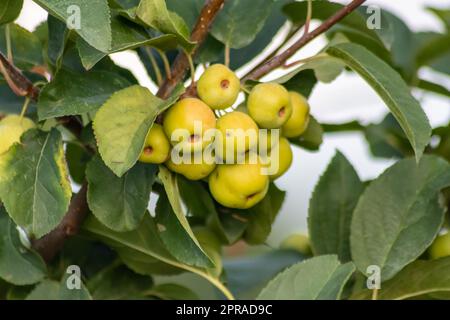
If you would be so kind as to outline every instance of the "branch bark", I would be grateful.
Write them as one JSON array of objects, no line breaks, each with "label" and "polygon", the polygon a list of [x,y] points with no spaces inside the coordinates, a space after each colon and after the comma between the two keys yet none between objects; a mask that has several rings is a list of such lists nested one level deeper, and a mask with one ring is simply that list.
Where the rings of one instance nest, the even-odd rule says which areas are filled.
[{"label": "branch bark", "polygon": [[[224,5],[225,0],[208,0],[208,1],[203,8],[191,34],[191,41],[198,43],[190,55],[194,56],[198,49],[207,37],[209,29],[218,13]],[[171,72],[171,79],[166,79],[158,91],[157,96],[164,99],[168,98],[178,83],[180,83],[184,78],[189,67],[189,61],[185,53],[181,52],[175,59],[172,65]]]},{"label": "branch bark", "polygon": [[312,31],[304,34],[301,38],[285,51],[269,60],[262,65],[250,71],[247,75],[243,77],[242,82],[249,80],[255,80],[259,79],[265,75],[281,66],[300,49],[314,39],[328,30],[334,25],[340,21],[364,3],[367,0],[353,0],[351,3],[344,7],[322,23],[321,25]]}]

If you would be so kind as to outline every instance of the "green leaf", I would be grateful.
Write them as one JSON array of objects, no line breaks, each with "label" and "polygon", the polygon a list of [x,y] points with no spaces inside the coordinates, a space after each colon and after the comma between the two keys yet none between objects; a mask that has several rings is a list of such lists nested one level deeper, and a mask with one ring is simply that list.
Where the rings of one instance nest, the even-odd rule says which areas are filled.
[{"label": "green leaf", "polygon": [[304,97],[308,98],[317,82],[317,79],[313,70],[305,70],[300,72],[299,72],[289,79],[289,80],[282,83],[285,88],[290,91],[294,91],[299,93],[303,95]]},{"label": "green leaf", "polygon": [[431,128],[427,118],[418,101],[411,95],[410,90],[399,74],[369,51],[363,47],[355,44],[347,43],[329,47],[327,53],[335,57],[340,59],[361,76],[368,82],[380,96],[389,108],[405,132],[415,152],[417,161],[419,161],[423,153],[425,147],[429,141],[431,133]]},{"label": "green leaf", "polygon": [[[43,55],[42,56],[43,50],[42,45],[37,36],[25,29],[15,24],[10,24],[11,47],[14,59],[14,64],[22,70],[30,70],[35,66],[44,64]],[[0,28],[0,52],[6,53],[5,25]]]},{"label": "green leaf", "polygon": [[43,281],[35,287],[31,293],[26,297],[26,300],[92,300],[90,294],[86,288],[83,283],[80,289],[68,289],[66,282],[67,276],[59,282],[52,280],[47,279]]},{"label": "green leaf", "polygon": [[199,298],[196,293],[191,290],[190,289],[175,283],[163,283],[165,284],[160,284],[156,286],[151,290],[150,295],[154,296],[161,299],[168,300],[198,300]]},{"label": "green leaf", "polygon": [[92,156],[85,148],[84,146],[80,146],[78,143],[74,142],[75,143],[68,143],[66,146],[66,159],[70,176],[74,182],[80,185],[84,182],[86,174],[85,175],[86,167]]},{"label": "green leaf", "polygon": [[[378,298],[384,300],[402,300],[420,296],[427,294],[450,293],[450,257],[434,260],[418,260],[412,263],[390,280],[384,283],[379,291]],[[353,299],[370,299],[373,292],[366,290],[351,297]]]},{"label": "green leaf", "polygon": [[439,18],[440,18],[445,25],[448,31],[449,29],[450,31],[450,9],[432,8],[429,7],[428,10],[432,12]]},{"label": "green leaf", "polygon": [[311,151],[318,151],[323,141],[324,131],[322,127],[314,117],[310,116],[309,124],[305,132],[301,136],[297,138],[293,138],[289,139],[291,143]]},{"label": "green leaf", "polygon": [[442,159],[435,156],[424,156],[418,165],[412,158],[399,161],[368,186],[361,197],[354,212],[351,228],[351,249],[353,260],[360,271],[365,274],[367,266],[376,265],[381,269],[382,280],[389,280],[408,264],[418,258],[432,242],[438,233],[442,225],[444,217],[444,211],[439,202],[439,191],[450,185],[450,165]]},{"label": "green leaf", "polygon": [[62,219],[67,211],[72,192],[65,161],[61,135],[56,129],[52,129],[48,134],[37,130],[30,130],[22,136],[21,144],[16,144],[4,155],[0,159],[0,196],[9,214],[16,224],[29,228],[33,235],[39,238],[54,229]]},{"label": "green leaf", "polygon": [[200,245],[193,232],[185,215],[178,188],[177,177],[164,167],[160,165],[159,177],[164,186],[166,193],[160,194],[156,209],[156,220],[160,234],[162,240],[171,254],[178,260],[183,263],[200,267],[210,267],[215,266]]},{"label": "green leaf", "polygon": [[103,105],[112,94],[122,89],[129,87],[131,84],[128,80],[115,73],[107,71],[94,71],[79,73],[66,70],[60,70],[52,81],[44,87],[40,95],[38,106],[38,111],[39,119],[43,120],[51,118],[72,115],[77,115],[85,113],[94,113]]},{"label": "green leaf", "polygon": [[57,71],[61,66],[63,57],[66,44],[69,39],[70,31],[67,27],[66,24],[52,16],[48,16],[47,25],[48,23],[48,49],[47,47],[49,61],[55,65]]},{"label": "green leaf", "polygon": [[231,48],[239,49],[248,45],[255,39],[256,35],[260,32],[264,25],[266,20],[271,12],[274,1],[272,0],[255,0],[251,1],[241,0],[233,0],[225,3],[224,7],[217,17],[211,30],[211,33],[215,38]]},{"label": "green leaf", "polygon": [[144,292],[149,290],[153,287],[153,282],[151,277],[140,275],[135,273],[123,265],[112,264],[114,265],[109,266],[95,275],[87,284],[94,300],[124,300],[141,298]]},{"label": "green leaf", "polygon": [[240,216],[249,221],[244,236],[245,241],[251,245],[262,244],[266,241],[272,229],[272,225],[281,208],[284,201],[286,192],[281,190],[273,183],[271,183],[267,194],[261,202],[249,209]]},{"label": "green leaf", "polygon": [[0,25],[7,24],[14,21],[19,15],[21,11],[23,4],[23,0],[3,0],[0,4]]},{"label": "green leaf", "polygon": [[353,263],[340,264],[336,255],[325,255],[324,256],[316,257],[294,265],[279,274],[262,290],[257,299],[262,300],[338,300],[346,283],[355,270]]},{"label": "green leaf", "polygon": [[97,141],[100,153],[104,162],[116,175],[120,177],[136,163],[144,146],[146,136],[158,114],[165,110],[177,100],[182,91],[180,86],[167,101],[162,100],[152,94],[148,89],[135,85],[117,92],[100,108],[95,117],[93,126]]},{"label": "green leaf", "polygon": [[89,207],[98,220],[109,228],[116,231],[122,232],[134,230],[138,227],[147,209],[154,180],[155,180],[157,167],[155,166],[138,163],[119,179],[103,162],[99,156],[95,156],[87,166],[86,175],[88,183],[88,191],[87,196]]},{"label": "green leaf", "polygon": [[140,26],[119,16],[115,11],[111,17],[112,39],[112,44],[110,49],[106,51],[102,51],[98,50],[81,38],[78,38],[77,45],[82,62],[84,67],[88,70],[94,67],[98,62],[109,54],[143,46],[150,46],[159,48],[164,50],[176,47],[176,37],[173,35],[168,35],[152,36],[147,30]]},{"label": "green leaf", "polygon": [[309,205],[308,222],[309,232],[313,251],[315,255],[332,254],[336,254],[341,262],[347,262],[351,260],[350,245],[350,228],[352,215],[353,211],[364,188],[362,183],[350,162],[346,159],[344,155],[337,151],[315,188]]},{"label": "green leaf", "polygon": [[189,29],[183,19],[175,13],[168,10],[166,5],[165,0],[142,0],[140,3],[136,12],[138,18],[148,26],[166,34],[171,34],[177,36],[179,43],[188,50],[192,49],[194,45],[190,40]]},{"label": "green leaf", "polygon": [[73,30],[79,34],[82,38],[92,46],[100,51],[107,52],[111,48],[112,42],[110,19],[110,11],[107,0],[99,0],[95,1],[87,0],[62,0],[58,1],[46,0],[35,0],[35,2],[45,9],[52,15],[65,23],[70,22],[76,25],[77,18],[80,23],[80,28],[74,28]]},{"label": "green leaf", "polygon": [[46,274],[46,265],[40,256],[36,253],[24,247],[20,240],[19,233],[15,225],[9,218],[3,207],[0,207],[0,278],[1,278],[10,283],[17,285],[28,285],[38,282],[44,278]]},{"label": "green leaf", "polygon": [[227,286],[235,295],[237,299],[254,299],[270,280],[283,270],[296,263],[302,260],[302,256],[297,252],[290,250],[272,250],[263,254],[242,256],[229,259],[224,261],[224,267],[227,280]]}]

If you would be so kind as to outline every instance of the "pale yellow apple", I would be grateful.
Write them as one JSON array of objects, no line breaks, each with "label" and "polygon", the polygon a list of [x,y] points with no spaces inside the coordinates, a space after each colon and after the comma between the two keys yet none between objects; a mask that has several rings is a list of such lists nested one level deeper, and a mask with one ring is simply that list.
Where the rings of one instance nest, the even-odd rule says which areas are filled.
[{"label": "pale yellow apple", "polygon": [[155,123],[149,131],[145,141],[144,148],[139,158],[139,161],[146,163],[160,164],[164,162],[169,158],[170,150],[170,143],[164,132],[164,131],[161,125]]},{"label": "pale yellow apple", "polygon": [[255,86],[249,95],[247,105],[249,114],[261,128],[280,128],[290,117],[292,113],[292,107],[290,103],[289,93],[282,85],[274,83],[263,83]]},{"label": "pale yellow apple", "polygon": [[450,232],[447,233],[439,236],[438,236],[433,243],[429,249],[430,258],[435,259],[450,256]]},{"label": "pale yellow apple", "polygon": [[182,175],[190,180],[200,180],[206,178],[213,172],[216,167],[216,163],[215,163],[213,158],[208,157],[202,154],[199,158],[200,159],[199,163],[195,163],[194,156],[191,156],[191,160],[188,161],[188,163],[183,162],[179,163],[175,162],[170,159],[164,163],[169,170]]},{"label": "pale yellow apple", "polygon": [[286,173],[292,164],[293,158],[293,154],[292,149],[289,142],[286,138],[282,137],[279,140],[278,144],[276,144],[269,153],[268,159],[270,167],[274,167],[277,168],[276,172],[270,174],[270,179],[274,180],[280,177]]},{"label": "pale yellow apple", "polygon": [[200,98],[203,101],[209,106],[214,109],[225,109],[233,105],[237,99],[240,89],[240,81],[236,74],[223,64],[216,64],[207,68],[197,83],[197,91]]},{"label": "pale yellow apple", "polygon": [[304,133],[308,125],[309,121],[309,116],[310,108],[308,103],[306,99],[300,94],[296,92],[289,92],[291,105],[292,105],[292,115],[288,120],[282,127],[282,133],[285,137],[292,138],[297,137]]}]

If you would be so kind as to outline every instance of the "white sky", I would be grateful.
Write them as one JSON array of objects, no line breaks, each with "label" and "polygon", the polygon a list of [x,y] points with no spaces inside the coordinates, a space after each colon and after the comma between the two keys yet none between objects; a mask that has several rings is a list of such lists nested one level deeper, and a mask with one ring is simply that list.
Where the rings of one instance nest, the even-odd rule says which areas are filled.
[{"label": "white sky", "polygon": [[[344,153],[355,167],[362,179],[370,179],[376,177],[390,165],[391,161],[375,159],[370,156],[366,142],[361,134],[337,134],[327,136],[319,152],[312,153],[296,148],[294,152],[294,163],[288,173],[277,181],[278,186],[287,191],[286,201],[274,226],[273,233],[269,239],[268,244],[274,245],[291,233],[299,231],[306,232],[306,220],[309,198],[313,189],[319,178],[337,149]],[[380,99],[367,84],[356,75],[347,73],[342,75],[332,84],[319,84],[315,89],[310,99],[313,114],[319,121],[333,123],[337,123],[357,119],[365,123],[376,122],[382,119],[387,112],[387,108]],[[430,13],[422,9],[427,6],[444,7],[450,7],[450,0],[369,0],[366,5],[378,5],[391,11],[405,20],[411,29],[415,31],[443,31],[443,25]],[[450,119],[450,105],[448,99],[433,94],[419,95],[415,92],[416,97],[419,98],[433,126],[446,124]],[[128,52],[113,55],[113,59],[122,66],[130,68],[142,85],[149,87],[154,92],[155,88],[146,75],[142,65],[135,54]],[[19,18],[18,23],[31,31],[46,17],[46,13],[30,0],[25,0],[24,10]],[[319,38],[303,49],[292,60],[310,56],[322,48],[325,42],[323,38]],[[450,80],[426,69],[422,76],[450,87]],[[276,77],[280,74],[274,73],[270,77]],[[336,1],[344,4],[350,1]]]}]

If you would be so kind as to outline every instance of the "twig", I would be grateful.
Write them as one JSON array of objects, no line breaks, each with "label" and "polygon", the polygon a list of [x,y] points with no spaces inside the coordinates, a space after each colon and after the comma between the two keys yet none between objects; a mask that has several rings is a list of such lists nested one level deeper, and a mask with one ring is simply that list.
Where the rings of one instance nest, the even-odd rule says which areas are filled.
[{"label": "twig", "polygon": [[255,80],[259,79],[273,70],[281,66],[302,47],[303,47],[318,36],[325,32],[352,12],[367,0],[353,0],[351,3],[341,9],[325,21],[317,28],[301,37],[301,38],[285,51],[269,60],[261,66],[251,71],[243,77],[242,81],[244,82],[251,79]]},{"label": "twig", "polygon": [[[190,40],[197,43],[190,55],[194,56],[198,48],[204,41],[208,35],[208,31],[214,19],[222,7],[225,0],[209,0],[203,8],[191,35]],[[167,79],[160,88],[157,95],[162,99],[166,99],[174,89],[178,83],[182,81],[189,67],[189,62],[185,53],[181,52],[176,58],[172,65],[171,71],[172,75],[171,79]]]},{"label": "twig", "polygon": [[78,193],[74,195],[71,202],[67,213],[60,224],[48,234],[43,237],[32,242],[34,248],[43,258],[47,262],[51,261],[62,248],[66,239],[77,234],[81,226],[89,211],[87,203],[87,183],[84,183]]}]

